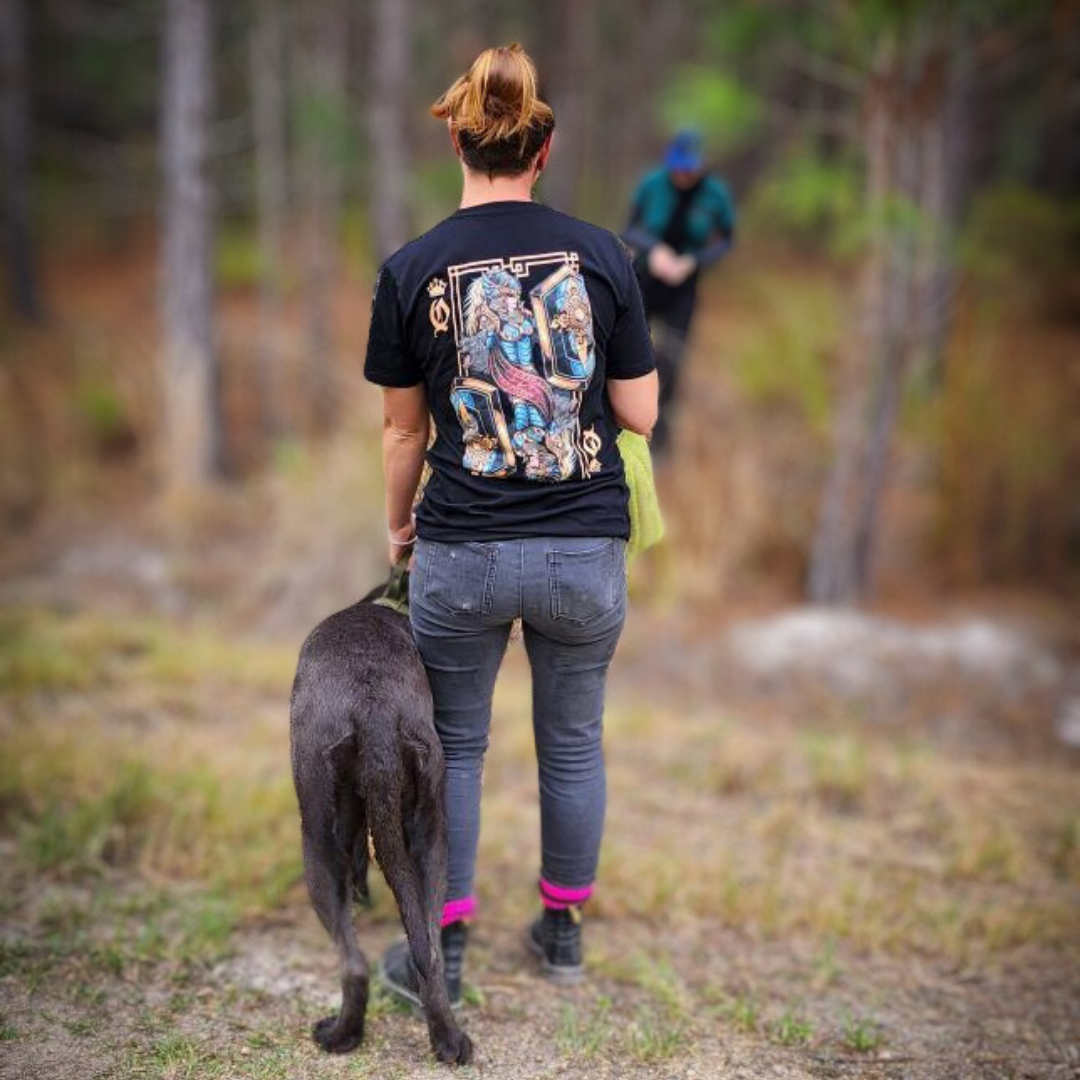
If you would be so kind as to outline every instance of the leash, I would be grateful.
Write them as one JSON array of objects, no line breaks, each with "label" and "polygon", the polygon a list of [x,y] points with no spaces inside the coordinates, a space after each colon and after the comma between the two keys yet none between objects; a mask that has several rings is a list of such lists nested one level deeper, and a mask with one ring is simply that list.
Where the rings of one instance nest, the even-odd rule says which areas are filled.
[{"label": "leash", "polygon": [[409,554],[408,553],[393,566],[385,589],[381,595],[371,602],[388,608],[407,616],[409,608],[409,572],[408,568]]}]

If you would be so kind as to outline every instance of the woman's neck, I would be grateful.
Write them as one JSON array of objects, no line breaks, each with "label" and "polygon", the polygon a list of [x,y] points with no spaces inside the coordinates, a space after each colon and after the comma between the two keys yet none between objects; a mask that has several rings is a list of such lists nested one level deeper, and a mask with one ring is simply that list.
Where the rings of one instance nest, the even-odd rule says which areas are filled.
[{"label": "woman's neck", "polygon": [[535,182],[535,170],[531,169],[516,176],[491,176],[465,168],[462,198],[460,204],[461,209],[498,201],[532,201],[532,188]]}]

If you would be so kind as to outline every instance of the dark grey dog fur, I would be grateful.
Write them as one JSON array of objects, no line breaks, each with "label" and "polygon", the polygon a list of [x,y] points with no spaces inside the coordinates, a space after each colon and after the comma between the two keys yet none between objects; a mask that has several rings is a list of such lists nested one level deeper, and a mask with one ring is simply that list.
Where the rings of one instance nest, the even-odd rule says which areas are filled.
[{"label": "dark grey dog fur", "polygon": [[314,909],[337,946],[341,964],[342,1000],[340,1013],[322,1019],[312,1028],[315,1041],[327,1052],[349,1052],[362,1042],[369,984],[368,965],[358,943],[352,917],[353,900],[367,898],[368,837],[370,833],[376,858],[396,899],[417,972],[432,1048],[441,1062],[467,1064],[472,1058],[472,1044],[453,1018],[447,995],[440,942],[440,920],[446,877],[446,824],[443,806],[444,761],[433,723],[430,687],[404,615],[370,601],[378,592],[322,621],[302,646],[291,698],[291,758],[301,817],[305,878]]}]

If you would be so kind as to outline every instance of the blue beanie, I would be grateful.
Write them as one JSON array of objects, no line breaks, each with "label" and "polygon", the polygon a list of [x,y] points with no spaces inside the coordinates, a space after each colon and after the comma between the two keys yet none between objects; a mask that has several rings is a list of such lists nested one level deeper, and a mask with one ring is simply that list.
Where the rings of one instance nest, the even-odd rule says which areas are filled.
[{"label": "blue beanie", "polygon": [[664,164],[667,169],[681,171],[698,171],[702,166],[701,138],[696,132],[689,130],[684,130],[677,133],[668,145],[665,153]]}]

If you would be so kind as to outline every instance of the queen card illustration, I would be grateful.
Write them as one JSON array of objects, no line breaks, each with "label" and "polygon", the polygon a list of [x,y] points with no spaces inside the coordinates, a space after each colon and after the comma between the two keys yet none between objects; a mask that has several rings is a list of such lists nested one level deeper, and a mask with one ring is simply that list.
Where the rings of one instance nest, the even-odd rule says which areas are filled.
[{"label": "queen card illustration", "polygon": [[451,387],[451,402],[462,426],[465,468],[478,475],[500,477],[517,475],[532,480],[557,482],[573,476],[586,477],[599,470],[595,434],[588,446],[583,445],[579,421],[580,402],[595,370],[595,349],[591,307],[576,253],[562,252],[488,260],[449,267],[450,303],[458,360],[458,375]]}]

